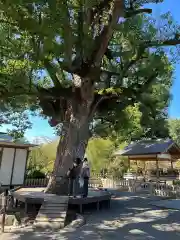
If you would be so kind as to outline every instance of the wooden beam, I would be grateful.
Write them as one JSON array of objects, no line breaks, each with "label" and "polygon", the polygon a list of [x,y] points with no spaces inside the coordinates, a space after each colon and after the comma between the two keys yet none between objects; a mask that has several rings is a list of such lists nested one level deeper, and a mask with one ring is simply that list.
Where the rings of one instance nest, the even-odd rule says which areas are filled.
[{"label": "wooden beam", "polygon": [[156,176],[158,180],[159,178],[159,171],[158,158],[156,158]]},{"label": "wooden beam", "polygon": [[2,149],[0,151],[0,168],[1,170],[2,159],[4,148],[2,146]]},{"label": "wooden beam", "polygon": [[[151,159],[147,158],[149,159],[141,158],[136,159],[138,158],[129,158],[130,161],[137,161],[135,160],[147,162],[150,161],[156,161],[156,158],[149,158]],[[161,159],[158,161],[162,162],[166,161],[167,162],[171,162],[169,161],[176,162],[178,161],[178,159],[173,159],[169,160],[165,159]]]},{"label": "wooden beam", "polygon": [[142,155],[129,155],[128,157],[132,159],[132,158],[135,159],[139,160],[140,159],[144,159],[155,158],[155,160],[157,155],[155,154],[146,154],[148,155],[144,154]]},{"label": "wooden beam", "polygon": [[16,155],[16,147],[14,150],[13,161],[11,173],[10,184],[10,188],[12,185],[12,181],[14,170],[15,161]]},{"label": "wooden beam", "polygon": [[173,169],[173,161],[171,159],[171,169]]},{"label": "wooden beam", "polygon": [[144,160],[143,173],[144,178],[145,177],[146,169],[146,164]]},{"label": "wooden beam", "polygon": [[129,158],[130,161],[137,161],[135,160],[147,162],[150,161],[156,161],[156,158],[145,159],[141,158],[143,159],[139,158],[138,159],[136,158]]},{"label": "wooden beam", "polygon": [[137,178],[138,168],[138,163],[136,159],[136,176]]},{"label": "wooden beam", "polygon": [[26,152],[26,160],[24,172],[24,176],[23,185],[25,185],[25,181],[26,173],[27,165],[30,152],[29,148]]},{"label": "wooden beam", "polygon": [[130,158],[128,156],[128,170],[130,170]]}]

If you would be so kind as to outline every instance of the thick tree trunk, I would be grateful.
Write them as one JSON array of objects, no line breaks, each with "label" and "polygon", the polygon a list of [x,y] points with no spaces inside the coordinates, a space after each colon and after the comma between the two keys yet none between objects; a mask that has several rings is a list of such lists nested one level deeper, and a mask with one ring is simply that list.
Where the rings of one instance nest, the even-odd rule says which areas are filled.
[{"label": "thick tree trunk", "polygon": [[[65,119],[66,120],[63,127],[62,135],[58,144],[56,157],[53,172],[45,192],[58,194],[60,195],[64,195],[68,194],[68,180],[66,176],[68,171],[70,167],[71,168],[76,157],[83,159],[88,141],[90,137],[89,124],[90,124],[91,116],[92,104],[94,96],[94,92],[91,81],[82,82],[84,85],[80,88],[76,87],[73,92],[74,96],[73,100],[69,102],[68,106],[65,113],[66,114]],[[88,83],[90,86],[88,87]]]},{"label": "thick tree trunk", "polygon": [[65,133],[61,138],[58,145],[56,157],[54,165],[53,173],[48,184],[46,191],[47,192],[65,195],[68,194],[68,180],[66,176],[68,170],[71,168],[76,157],[81,157],[79,158],[83,159],[88,141],[90,136],[89,131],[89,123],[86,124],[79,128],[75,126],[72,124],[70,124],[69,128],[65,130]]}]

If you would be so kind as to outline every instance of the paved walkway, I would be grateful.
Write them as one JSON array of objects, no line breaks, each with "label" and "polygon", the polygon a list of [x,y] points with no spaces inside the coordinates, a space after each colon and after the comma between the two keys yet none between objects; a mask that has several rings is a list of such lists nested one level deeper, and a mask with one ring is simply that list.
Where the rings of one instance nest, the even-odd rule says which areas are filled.
[{"label": "paved walkway", "polygon": [[30,229],[25,232],[24,229],[11,233],[6,233],[0,236],[0,240],[41,240],[39,239],[48,240],[117,240],[146,240],[162,240],[170,240],[168,239],[179,240],[180,238],[180,211],[176,210],[169,209],[161,209],[157,207],[153,206],[149,204],[151,200],[147,196],[143,195],[136,196],[132,194],[128,193],[120,193],[117,199],[112,200],[112,206],[110,210],[104,210],[100,213],[96,212],[93,214],[87,217],[87,224],[84,226],[76,230],[68,228],[59,232],[34,232]]}]

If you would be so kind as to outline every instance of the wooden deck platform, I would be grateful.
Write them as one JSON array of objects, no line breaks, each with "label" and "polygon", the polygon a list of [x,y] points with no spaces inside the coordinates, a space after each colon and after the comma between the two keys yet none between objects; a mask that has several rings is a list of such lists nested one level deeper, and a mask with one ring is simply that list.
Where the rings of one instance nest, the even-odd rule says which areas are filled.
[{"label": "wooden deck platform", "polygon": [[[43,192],[44,188],[21,188],[16,191],[12,192],[13,197],[19,201],[22,202],[24,202],[26,207],[27,207],[27,204],[43,204],[44,201],[52,201],[56,199],[57,198],[63,198],[63,196],[58,196],[54,194],[47,194]],[[107,201],[110,207],[111,194],[105,191],[89,189],[89,193],[87,198],[83,198],[80,196],[75,197],[77,198],[69,197],[68,205],[79,205],[80,212],[82,212],[83,208],[83,205],[91,204],[96,202],[97,210],[99,210],[99,204],[104,201]]]}]

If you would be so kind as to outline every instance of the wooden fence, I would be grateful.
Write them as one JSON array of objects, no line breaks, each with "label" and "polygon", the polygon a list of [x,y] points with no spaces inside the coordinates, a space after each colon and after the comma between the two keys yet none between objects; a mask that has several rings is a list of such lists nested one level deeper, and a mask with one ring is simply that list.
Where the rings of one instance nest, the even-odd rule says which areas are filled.
[{"label": "wooden fence", "polygon": [[25,179],[25,182],[24,186],[27,187],[46,187],[48,183],[48,180],[50,179],[44,178],[40,179]]},{"label": "wooden fence", "polygon": [[[125,180],[105,178],[101,178],[91,177],[89,181],[89,187],[97,187],[112,188],[116,188],[118,186],[128,186],[128,181]],[[26,179],[25,182],[24,186],[27,187],[46,187],[48,183],[48,179],[46,178],[42,178],[44,179]]]},{"label": "wooden fence", "polygon": [[[100,187],[107,188],[111,188],[128,187],[129,185],[129,181],[120,179],[102,178],[91,177],[89,181],[89,187],[94,188]],[[48,179],[46,178],[42,178],[44,179],[26,179],[25,182],[24,187],[46,187],[48,183]]]},{"label": "wooden fence", "polygon": [[176,185],[171,185],[159,183],[150,183],[149,186],[149,190],[151,195],[166,197],[179,198],[180,198],[180,186]]},{"label": "wooden fence", "polygon": [[[160,183],[145,182],[138,180],[127,180],[121,179],[105,178],[101,178],[92,177],[89,181],[89,187],[92,188],[96,188],[100,187],[107,188],[112,188],[120,190],[134,192],[145,191],[152,195],[159,196],[169,197],[180,198],[180,186],[178,185],[171,185]],[[27,179],[26,178],[24,187],[46,187],[48,183],[48,179],[44,178],[46,179]]]}]

